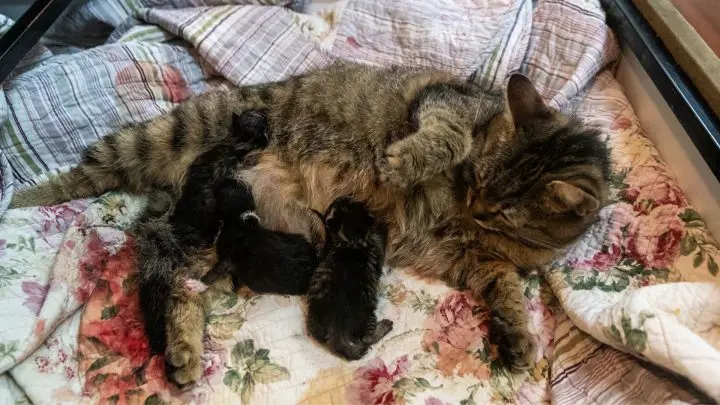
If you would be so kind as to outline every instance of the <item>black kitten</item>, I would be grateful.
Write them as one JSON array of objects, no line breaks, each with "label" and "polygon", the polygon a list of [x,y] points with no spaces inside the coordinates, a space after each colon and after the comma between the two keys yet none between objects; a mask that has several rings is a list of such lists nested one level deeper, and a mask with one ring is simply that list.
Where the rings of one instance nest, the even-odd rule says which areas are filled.
[{"label": "black kitten", "polygon": [[259,293],[272,293],[296,295],[303,295],[307,293],[311,277],[318,265],[317,252],[302,236],[278,232],[266,229],[262,226],[258,217],[252,210],[254,204],[251,192],[243,185],[228,181],[217,190],[217,199],[223,225],[216,242],[216,246],[219,263],[202,279],[206,283],[212,283],[218,278],[228,274],[232,275],[233,283],[236,288],[245,285],[253,291]]},{"label": "black kitten", "polygon": [[[187,178],[180,197],[169,220],[183,246],[206,247],[213,243],[220,227],[222,205],[218,203],[218,190],[227,184],[243,187],[231,177],[243,163],[247,154],[253,150],[266,148],[268,141],[266,134],[267,118],[264,112],[259,110],[250,110],[233,116],[232,130],[233,143],[219,145],[195,159],[188,171]],[[239,212],[255,208],[253,203],[252,206],[235,206]],[[229,203],[245,204],[245,200],[237,200]]]},{"label": "black kitten", "polygon": [[349,360],[354,360],[362,358],[370,347],[392,330],[393,322],[386,319],[377,322],[375,312],[377,305],[378,285],[384,261],[386,238],[386,231],[378,224],[363,203],[355,202],[348,198],[339,198],[329,207],[325,216],[326,238],[322,261],[312,278],[308,295],[308,330],[315,339],[329,347],[331,351]]},{"label": "black kitten", "polygon": [[[253,150],[263,148],[269,143],[266,135],[267,118],[263,110],[250,110],[233,116],[232,127],[232,142],[218,145],[196,158],[188,171],[187,178],[182,193],[169,217],[164,215],[173,203],[170,193],[159,190],[151,196],[149,205],[135,231],[139,266],[139,286],[140,306],[144,316],[146,333],[153,353],[164,353],[166,341],[165,330],[165,312],[174,270],[181,266],[193,250],[212,246],[220,227],[220,213],[218,209],[216,190],[228,182],[236,182],[231,178],[237,167],[245,164],[246,155]],[[238,207],[243,211],[249,207]]]}]

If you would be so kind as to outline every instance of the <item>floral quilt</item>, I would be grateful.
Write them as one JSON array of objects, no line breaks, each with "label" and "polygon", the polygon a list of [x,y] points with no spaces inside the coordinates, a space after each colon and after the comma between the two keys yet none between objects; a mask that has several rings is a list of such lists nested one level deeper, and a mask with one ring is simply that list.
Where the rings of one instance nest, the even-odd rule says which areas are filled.
[{"label": "floral quilt", "polygon": [[[3,203],[14,187],[28,186],[49,172],[76,163],[84,146],[115,128],[161,114],[192,95],[220,86],[274,80],[343,58],[378,65],[402,64],[443,67],[488,88],[500,86],[508,71],[526,71],[550,105],[574,113],[602,131],[613,153],[612,204],[603,210],[596,225],[555,264],[526,278],[526,303],[532,315],[529,327],[540,349],[534,367],[525,375],[510,375],[497,364],[496,348],[488,342],[488,313],[484,303],[440,283],[414,278],[401,269],[388,269],[382,281],[380,311],[396,328],[363,359],[350,363],[334,357],[311,340],[304,329],[305,303],[300,297],[223,293],[208,296],[203,378],[183,392],[166,382],[162,355],[151,356],[138,306],[135,243],[126,231],[144,206],[144,199],[120,193],[58,205],[5,211],[0,225],[0,403],[51,403],[162,404],[178,403],[307,404],[419,404],[428,405],[506,403],[534,404],[707,403],[720,400],[720,290],[718,286],[718,244],[644,133],[612,71],[620,53],[597,0],[509,0],[428,2],[351,0],[293,3],[295,7],[241,5],[242,1],[172,1],[90,0],[78,3],[43,45],[30,54],[2,89],[0,142]],[[100,26],[108,29],[100,44],[96,35],[60,35]],[[63,43],[80,37],[96,43]]]}]

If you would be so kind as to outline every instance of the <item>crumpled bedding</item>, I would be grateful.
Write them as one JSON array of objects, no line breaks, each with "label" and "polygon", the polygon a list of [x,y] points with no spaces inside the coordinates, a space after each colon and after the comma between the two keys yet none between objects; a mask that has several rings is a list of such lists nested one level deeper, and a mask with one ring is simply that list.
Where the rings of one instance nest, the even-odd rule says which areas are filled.
[{"label": "crumpled bedding", "polygon": [[422,404],[426,405],[502,403],[706,403],[720,399],[720,294],[718,290],[718,245],[647,138],[612,72],[620,53],[597,0],[446,0],[439,2],[348,0],[258,6],[235,0],[91,0],[78,3],[23,61],[3,87],[0,102],[0,214],[4,211],[14,188],[23,187],[77,162],[86,146],[123,125],[155,117],[194,95],[222,86],[275,80],[344,59],[379,65],[437,66],[467,77],[486,88],[497,88],[510,70],[527,72],[549,104],[575,114],[602,131],[613,152],[613,203],[602,211],[599,222],[565,255],[544,272],[527,277],[526,302],[532,314],[530,328],[540,348],[535,365],[526,375],[512,376],[496,364],[496,350],[488,341],[488,315],[483,303],[436,282],[414,278],[396,268],[383,279],[380,312],[395,323],[395,329],[362,360],[348,363],[330,355],[308,338],[303,325],[305,306],[300,298],[246,293],[208,296],[205,371],[200,383],[182,392],[165,382],[162,356],[150,356],[137,301],[136,256],[132,238],[125,232],[144,205],[144,199],[120,193],[49,207],[5,210],[0,226],[0,403],[67,403]]}]

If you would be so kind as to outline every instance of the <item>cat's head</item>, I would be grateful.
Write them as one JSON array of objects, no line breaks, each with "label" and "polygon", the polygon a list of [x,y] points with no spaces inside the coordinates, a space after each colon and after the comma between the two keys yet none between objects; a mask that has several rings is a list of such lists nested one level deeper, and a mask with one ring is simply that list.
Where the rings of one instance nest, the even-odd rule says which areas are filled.
[{"label": "cat's head", "polygon": [[466,196],[468,212],[479,226],[499,232],[532,245],[558,250],[574,241],[587,230],[606,201],[608,193],[609,159],[608,150],[596,131],[546,105],[528,78],[517,73],[509,78],[505,98],[506,102],[505,125],[499,125],[508,132],[506,142],[501,142],[500,150],[491,168],[474,169],[474,178]]}]

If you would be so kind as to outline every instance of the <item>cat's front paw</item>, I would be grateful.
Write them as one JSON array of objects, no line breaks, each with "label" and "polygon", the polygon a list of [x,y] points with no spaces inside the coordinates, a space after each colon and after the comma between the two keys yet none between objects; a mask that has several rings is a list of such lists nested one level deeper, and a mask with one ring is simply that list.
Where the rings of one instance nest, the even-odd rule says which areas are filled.
[{"label": "cat's front paw", "polygon": [[510,325],[502,319],[494,316],[491,320],[490,342],[498,346],[498,352],[499,360],[506,369],[514,373],[518,373],[523,372],[529,369],[534,365],[537,348],[530,333],[523,327],[526,325]]},{"label": "cat's front paw", "polygon": [[379,179],[381,183],[388,184],[401,189],[406,188],[414,182],[417,172],[414,168],[411,155],[404,150],[402,143],[396,143],[388,147],[385,154],[378,163]]},{"label": "cat's front paw", "polygon": [[195,382],[202,376],[203,370],[201,358],[202,344],[198,345],[194,345],[189,342],[170,342],[165,353],[166,371],[167,379],[182,387]]}]

